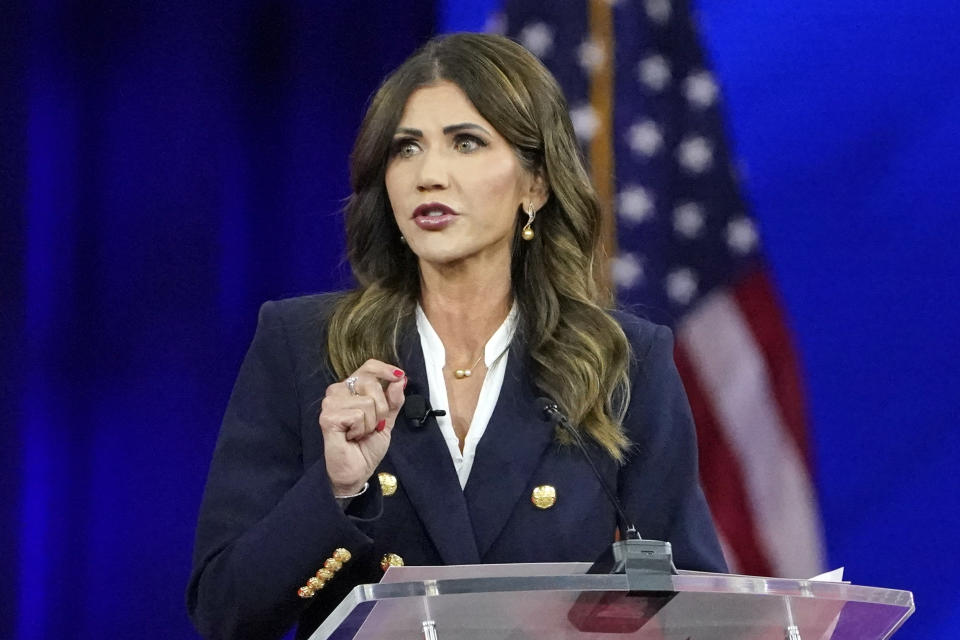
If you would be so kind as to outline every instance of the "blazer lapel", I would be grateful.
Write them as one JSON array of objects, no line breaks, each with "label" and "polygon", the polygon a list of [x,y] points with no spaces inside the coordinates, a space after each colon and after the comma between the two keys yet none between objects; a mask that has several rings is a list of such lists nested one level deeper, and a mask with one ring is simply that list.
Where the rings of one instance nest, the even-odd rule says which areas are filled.
[{"label": "blazer lapel", "polygon": [[514,345],[510,351],[500,397],[479,445],[464,493],[476,538],[477,549],[481,557],[487,552],[502,530],[519,500],[528,498],[529,482],[544,453],[554,441],[554,428],[542,419],[537,401],[537,392],[528,374],[525,350]]},{"label": "blazer lapel", "polygon": [[[441,435],[435,419],[431,418],[420,428],[401,413],[392,432],[390,446],[387,454],[396,469],[398,478],[445,564],[475,564],[480,562],[467,505],[448,448]],[[408,378],[407,395],[419,394],[429,399],[423,354],[416,328],[407,332],[400,348],[401,361]]]}]

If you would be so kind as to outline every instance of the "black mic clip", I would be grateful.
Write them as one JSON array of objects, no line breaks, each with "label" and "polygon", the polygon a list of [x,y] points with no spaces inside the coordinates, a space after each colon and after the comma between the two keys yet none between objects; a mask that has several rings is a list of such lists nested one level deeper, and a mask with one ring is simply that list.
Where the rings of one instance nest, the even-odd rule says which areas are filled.
[{"label": "black mic clip", "polygon": [[403,409],[404,416],[411,422],[414,427],[420,428],[424,426],[427,420],[431,417],[445,416],[447,411],[438,409],[432,409],[428,400],[421,395],[414,394],[406,397]]}]

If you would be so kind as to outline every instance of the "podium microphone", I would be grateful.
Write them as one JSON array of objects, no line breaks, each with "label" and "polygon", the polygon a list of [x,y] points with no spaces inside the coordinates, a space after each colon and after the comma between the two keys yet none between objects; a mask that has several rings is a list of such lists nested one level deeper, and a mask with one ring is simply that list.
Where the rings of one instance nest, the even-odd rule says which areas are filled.
[{"label": "podium microphone", "polygon": [[672,561],[672,550],[669,542],[643,539],[625,512],[621,502],[605,481],[588,452],[582,436],[556,404],[548,398],[539,398],[537,402],[542,412],[543,419],[561,427],[568,433],[589,464],[607,497],[625,526],[624,539],[616,541],[593,565],[587,573],[603,573],[626,574],[630,590],[674,592],[671,576],[677,573]]},{"label": "podium microphone", "polygon": [[587,449],[582,437],[578,430],[571,425],[565,414],[561,411],[556,403],[546,397],[542,397],[537,400],[543,415],[543,419],[561,426],[569,435],[588,463],[608,499],[615,509],[621,521],[626,527],[624,534],[625,539],[631,539],[642,540],[636,528],[623,509],[621,502],[611,489],[597,468]]}]

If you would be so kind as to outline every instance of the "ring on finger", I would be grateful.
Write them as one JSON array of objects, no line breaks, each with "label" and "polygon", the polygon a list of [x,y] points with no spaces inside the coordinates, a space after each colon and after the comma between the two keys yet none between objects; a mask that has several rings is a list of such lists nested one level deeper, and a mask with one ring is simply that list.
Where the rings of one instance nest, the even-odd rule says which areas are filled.
[{"label": "ring on finger", "polygon": [[358,396],[359,394],[356,388],[356,384],[358,380],[357,376],[352,376],[347,378],[344,382],[350,392],[352,396]]}]

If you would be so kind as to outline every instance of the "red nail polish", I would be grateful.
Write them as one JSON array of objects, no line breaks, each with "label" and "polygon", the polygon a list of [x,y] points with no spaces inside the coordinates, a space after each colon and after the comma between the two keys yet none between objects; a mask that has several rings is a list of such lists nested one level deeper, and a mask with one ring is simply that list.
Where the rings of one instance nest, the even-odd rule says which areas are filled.
[{"label": "red nail polish", "polygon": [[385,419],[379,421],[376,426],[376,431],[378,432],[382,431],[385,427]]},{"label": "red nail polish", "polygon": [[398,378],[404,376],[404,372],[400,369],[396,369],[393,371],[393,375]]}]

